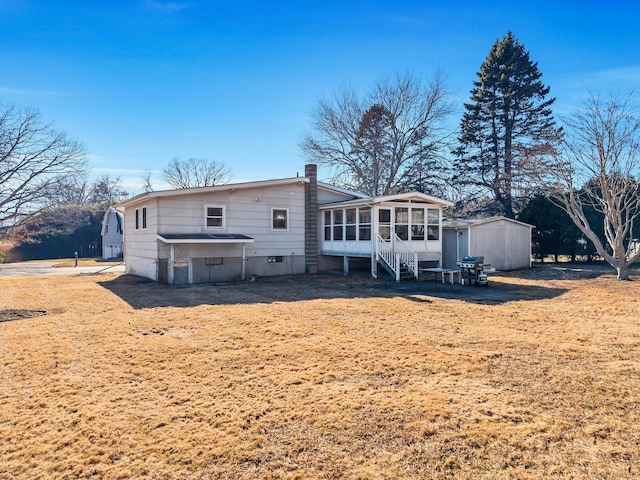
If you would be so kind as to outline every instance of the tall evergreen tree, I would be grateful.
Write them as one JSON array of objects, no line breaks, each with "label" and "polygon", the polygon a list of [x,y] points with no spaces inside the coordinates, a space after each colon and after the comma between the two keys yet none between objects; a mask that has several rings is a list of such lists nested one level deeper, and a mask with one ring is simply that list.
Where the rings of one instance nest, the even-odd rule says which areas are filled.
[{"label": "tall evergreen tree", "polygon": [[562,137],[562,129],[557,127],[553,118],[551,107],[556,98],[547,98],[550,89],[541,82],[541,75],[536,62],[531,62],[529,53],[509,31],[504,38],[496,41],[477,75],[471,95],[471,102],[466,104],[462,121],[458,148],[455,152],[455,183],[473,188],[479,195],[484,195],[489,191],[505,216],[514,218],[520,198],[528,196],[533,185],[532,178],[538,178]]}]

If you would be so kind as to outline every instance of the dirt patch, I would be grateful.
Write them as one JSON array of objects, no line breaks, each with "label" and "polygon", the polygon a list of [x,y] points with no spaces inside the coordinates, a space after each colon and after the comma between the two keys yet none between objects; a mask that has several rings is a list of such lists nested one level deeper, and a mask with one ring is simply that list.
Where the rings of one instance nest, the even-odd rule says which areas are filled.
[{"label": "dirt patch", "polygon": [[13,320],[17,320],[45,315],[47,312],[43,310],[2,310],[0,313],[0,322],[4,322]]}]

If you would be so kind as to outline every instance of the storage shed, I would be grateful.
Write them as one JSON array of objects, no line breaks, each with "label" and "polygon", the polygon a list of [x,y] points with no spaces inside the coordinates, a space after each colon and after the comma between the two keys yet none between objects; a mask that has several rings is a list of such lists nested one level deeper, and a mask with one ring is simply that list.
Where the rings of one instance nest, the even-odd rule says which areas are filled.
[{"label": "storage shed", "polygon": [[534,226],[504,217],[492,217],[480,219],[445,219],[442,224],[443,238],[442,253],[443,257],[443,268],[456,268],[456,263],[465,256],[484,256],[484,263],[489,264],[497,270],[507,271],[531,267],[531,231]]}]

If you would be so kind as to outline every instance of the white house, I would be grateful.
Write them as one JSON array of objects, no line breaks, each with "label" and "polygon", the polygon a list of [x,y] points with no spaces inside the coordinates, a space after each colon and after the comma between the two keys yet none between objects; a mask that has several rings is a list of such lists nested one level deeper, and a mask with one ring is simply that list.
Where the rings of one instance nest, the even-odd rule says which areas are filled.
[{"label": "white house", "polygon": [[456,268],[456,263],[465,256],[484,256],[484,264],[491,264],[496,270],[514,270],[531,267],[531,233],[533,226],[528,224],[504,217],[492,217],[481,219],[446,219],[443,223],[443,268]]},{"label": "white house", "polygon": [[271,275],[311,273],[341,266],[348,272],[350,258],[370,259],[372,275],[377,276],[380,265],[398,280],[405,274],[417,277],[419,262],[440,262],[442,257],[442,207],[452,204],[447,201],[419,193],[371,197],[317,181],[316,165],[306,165],[304,177],[298,177],[196,188],[145,193],[119,203],[116,207],[125,214],[125,260],[127,272],[170,284],[218,282],[255,275]]},{"label": "white house", "polygon": [[122,214],[113,207],[109,207],[105,213],[102,222],[101,232],[102,242],[102,259],[108,259],[123,257],[123,223]]}]

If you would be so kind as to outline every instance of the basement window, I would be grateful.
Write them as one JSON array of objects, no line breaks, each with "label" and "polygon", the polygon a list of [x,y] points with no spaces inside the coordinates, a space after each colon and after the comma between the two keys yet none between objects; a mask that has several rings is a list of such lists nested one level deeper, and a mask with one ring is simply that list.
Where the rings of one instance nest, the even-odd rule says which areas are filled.
[{"label": "basement window", "polygon": [[283,256],[269,256],[267,260],[267,263],[282,263],[283,261]]}]

